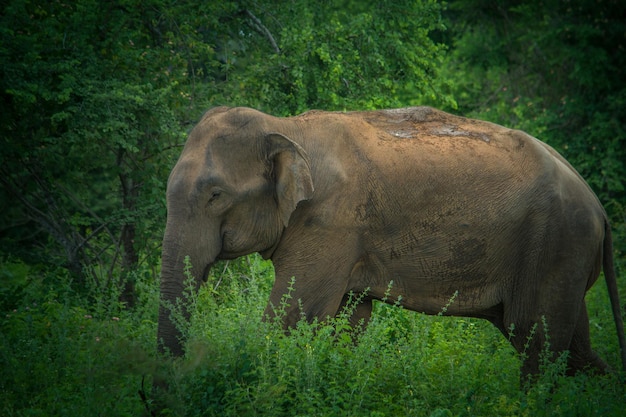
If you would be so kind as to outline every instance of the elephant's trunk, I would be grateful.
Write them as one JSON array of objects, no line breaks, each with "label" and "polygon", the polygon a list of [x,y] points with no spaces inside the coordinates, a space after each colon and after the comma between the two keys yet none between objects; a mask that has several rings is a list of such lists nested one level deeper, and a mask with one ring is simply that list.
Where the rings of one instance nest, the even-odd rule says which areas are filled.
[{"label": "elephant's trunk", "polygon": [[168,351],[175,356],[182,356],[183,352],[181,341],[182,337],[182,332],[176,326],[171,317],[172,312],[165,303],[171,299],[182,298],[183,292],[183,285],[165,285],[161,284],[161,296],[159,309],[158,328],[157,334],[158,344],[158,349],[161,354]]},{"label": "elephant's trunk", "polygon": [[189,318],[188,303],[185,292],[185,282],[187,278],[185,274],[185,259],[188,255],[192,265],[191,273],[195,281],[195,290],[197,290],[215,257],[212,250],[200,251],[203,246],[200,241],[189,245],[179,245],[179,236],[173,236],[167,229],[163,243],[160,291],[160,300],[157,337],[159,352],[163,353],[168,351],[175,356],[183,356],[182,333],[172,318],[172,308],[181,303],[183,318],[186,322]]}]

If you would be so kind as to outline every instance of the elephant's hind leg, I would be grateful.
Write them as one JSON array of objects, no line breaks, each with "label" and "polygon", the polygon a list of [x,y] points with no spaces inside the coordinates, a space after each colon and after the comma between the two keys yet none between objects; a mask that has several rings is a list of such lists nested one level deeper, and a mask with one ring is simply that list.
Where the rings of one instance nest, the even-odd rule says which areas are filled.
[{"label": "elephant's hind leg", "polygon": [[609,366],[592,350],[590,342],[588,313],[583,301],[583,306],[580,312],[577,324],[569,347],[568,368],[567,375],[573,375],[579,371],[590,371],[604,374],[610,370]]},{"label": "elephant's hind leg", "polygon": [[522,359],[521,374],[521,381],[523,386],[526,381],[535,379],[539,375],[541,354],[545,351],[544,349],[546,341],[545,335],[543,327],[540,323],[523,323],[519,322],[509,326],[509,340]]},{"label": "elephant's hind leg", "polygon": [[579,308],[573,308],[566,312],[559,310],[558,306],[553,306],[549,311],[545,311],[531,318],[523,317],[512,321],[504,319],[510,330],[509,340],[522,358],[521,377],[522,384],[535,379],[541,371],[541,364],[546,362],[553,362],[564,352],[568,350],[576,330],[577,323],[563,318],[567,313],[573,318],[580,314]]}]

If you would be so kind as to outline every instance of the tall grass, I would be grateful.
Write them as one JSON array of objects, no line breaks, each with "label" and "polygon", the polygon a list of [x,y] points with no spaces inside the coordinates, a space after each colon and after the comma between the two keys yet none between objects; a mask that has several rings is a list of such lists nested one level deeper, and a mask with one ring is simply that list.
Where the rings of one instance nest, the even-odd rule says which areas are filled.
[{"label": "tall grass", "polygon": [[[129,312],[96,287],[83,294],[72,292],[68,277],[57,271],[46,271],[16,263],[5,262],[0,269],[10,283],[0,294],[0,373],[0,416],[126,416],[153,413],[165,416],[594,416],[621,416],[626,406],[626,387],[617,375],[564,377],[564,363],[546,364],[542,378],[527,391],[519,389],[519,358],[502,335],[485,321],[461,318],[430,317],[380,303],[376,304],[373,318],[367,329],[350,330],[346,314],[322,323],[301,321],[289,335],[285,335],[276,323],[261,321],[272,280],[271,265],[255,256],[220,265],[204,287],[191,301],[192,319],[187,329],[186,357],[176,360],[157,357],[155,344],[158,286],[147,274],[138,273],[139,305]],[[601,285],[590,294],[593,339],[601,356],[617,367],[619,358],[609,310]],[[154,380],[166,381],[168,391],[150,389]]]}]

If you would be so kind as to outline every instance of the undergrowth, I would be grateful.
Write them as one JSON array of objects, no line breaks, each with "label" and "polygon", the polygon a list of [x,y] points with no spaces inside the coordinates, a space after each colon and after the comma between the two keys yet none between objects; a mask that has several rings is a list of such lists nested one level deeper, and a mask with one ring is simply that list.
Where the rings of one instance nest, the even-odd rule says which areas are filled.
[{"label": "undergrowth", "polygon": [[[137,273],[138,305],[130,311],[96,286],[80,295],[71,289],[69,275],[5,260],[0,269],[5,284],[0,292],[0,416],[133,416],[154,414],[164,416],[575,416],[621,416],[626,405],[626,388],[617,375],[565,377],[564,360],[543,363],[544,374],[527,392],[519,388],[520,359],[504,337],[487,322],[473,319],[426,316],[378,302],[368,328],[352,330],[348,324],[349,311],[325,322],[306,323],[303,319],[287,336],[276,322],[261,320],[272,281],[272,265],[253,256],[220,265],[191,302],[192,319],[185,331],[188,337],[184,359],[158,358],[155,344],[158,285],[147,273]],[[592,339],[603,343],[594,346],[613,366],[619,366],[618,350],[608,304],[594,305],[596,297],[604,304],[601,285],[591,293]],[[153,381],[166,381],[168,390],[151,389]],[[298,302],[286,296],[284,303]]]}]

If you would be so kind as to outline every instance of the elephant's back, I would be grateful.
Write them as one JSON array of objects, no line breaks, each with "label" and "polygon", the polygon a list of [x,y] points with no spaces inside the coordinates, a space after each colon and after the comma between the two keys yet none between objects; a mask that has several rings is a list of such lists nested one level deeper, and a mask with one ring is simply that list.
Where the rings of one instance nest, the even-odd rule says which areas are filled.
[{"label": "elephant's back", "polygon": [[581,220],[594,223],[593,230],[604,221],[605,215],[603,207],[590,187],[572,166],[552,147],[520,130],[510,129],[493,123],[457,116],[428,107],[411,107],[401,109],[354,113],[377,132],[366,135],[370,138],[364,146],[371,161],[387,176],[405,185],[408,194],[415,192],[445,205],[447,201],[458,200],[460,195],[471,195],[475,201],[469,204],[477,210],[492,206],[494,213],[510,210],[516,206],[528,207],[532,210],[541,209],[572,217],[570,224],[580,224]]},{"label": "elephant's back", "polygon": [[475,142],[481,145],[486,144],[501,151],[511,151],[524,147],[532,138],[523,132],[507,128],[490,122],[458,116],[429,107],[423,106],[367,112],[354,113],[374,128],[388,134],[387,141],[411,142],[427,142],[438,143],[445,146],[451,143],[455,143],[459,146],[468,145]]}]

